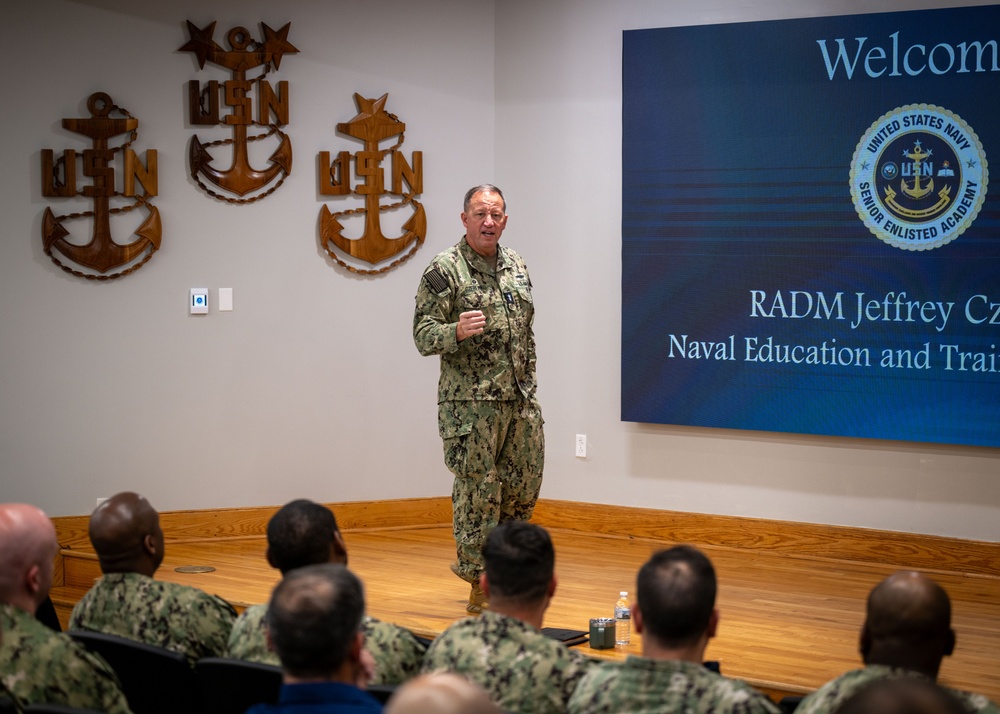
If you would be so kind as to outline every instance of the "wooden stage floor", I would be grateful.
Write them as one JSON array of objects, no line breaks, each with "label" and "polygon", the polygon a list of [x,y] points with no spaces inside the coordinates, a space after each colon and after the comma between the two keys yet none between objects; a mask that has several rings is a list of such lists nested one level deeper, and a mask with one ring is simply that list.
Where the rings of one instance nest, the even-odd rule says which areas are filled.
[{"label": "wooden stage floor", "polygon": [[[720,633],[710,644],[705,658],[720,661],[723,674],[748,681],[773,696],[805,693],[845,671],[859,666],[858,639],[867,593],[878,581],[898,569],[891,566],[805,557],[725,547],[703,547],[716,566],[719,582]],[[448,570],[455,553],[449,526],[344,531],[352,568],[365,582],[369,614],[432,638],[464,614],[468,587]],[[645,538],[611,536],[550,528],[555,545],[558,588],[545,620],[546,626],[587,629],[590,617],[609,617],[620,589],[633,592],[637,570],[653,551],[672,544]],[[958,639],[955,655],[945,660],[940,679],[948,685],[981,693],[1000,702],[1000,577],[930,572],[952,597],[954,626]],[[278,575],[264,560],[265,541],[261,537],[169,544],[158,578],[191,584],[218,594],[238,606],[266,601]],[[640,653],[640,638],[633,635],[631,646],[614,650],[591,650],[587,644],[580,647],[586,654],[602,658],[623,658],[628,652]],[[216,572],[195,575],[175,573],[173,568],[184,565],[211,565]]]}]

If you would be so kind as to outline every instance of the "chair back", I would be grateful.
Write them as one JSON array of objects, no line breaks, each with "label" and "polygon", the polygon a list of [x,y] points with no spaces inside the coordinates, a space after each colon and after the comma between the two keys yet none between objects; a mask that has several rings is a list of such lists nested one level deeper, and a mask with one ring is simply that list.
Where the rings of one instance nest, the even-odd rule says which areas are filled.
[{"label": "chair back", "polygon": [[804,696],[796,695],[787,695],[780,699],[778,703],[779,710],[784,714],[793,714],[793,713],[804,698]]},{"label": "chair back", "polygon": [[279,667],[272,665],[235,659],[216,657],[207,657],[199,660],[194,667],[198,697],[202,711],[212,714],[243,714],[250,706],[260,703],[277,704],[283,677]]},{"label": "chair back", "polygon": [[89,650],[101,656],[117,674],[130,708],[134,714],[173,714],[198,710],[194,673],[185,656],[176,652],[114,635],[80,630],[74,630],[66,633]]},{"label": "chair back", "polygon": [[391,697],[396,691],[398,689],[398,685],[367,685],[366,691],[381,703],[386,704]]}]

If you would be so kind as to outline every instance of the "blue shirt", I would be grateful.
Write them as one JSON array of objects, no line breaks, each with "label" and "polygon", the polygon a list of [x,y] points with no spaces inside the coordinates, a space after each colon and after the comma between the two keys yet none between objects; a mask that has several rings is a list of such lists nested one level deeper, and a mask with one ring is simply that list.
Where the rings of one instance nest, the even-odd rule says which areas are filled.
[{"label": "blue shirt", "polygon": [[370,694],[354,686],[338,682],[318,682],[320,683],[282,684],[278,705],[259,704],[248,709],[246,714],[376,714],[382,712],[382,704]]}]

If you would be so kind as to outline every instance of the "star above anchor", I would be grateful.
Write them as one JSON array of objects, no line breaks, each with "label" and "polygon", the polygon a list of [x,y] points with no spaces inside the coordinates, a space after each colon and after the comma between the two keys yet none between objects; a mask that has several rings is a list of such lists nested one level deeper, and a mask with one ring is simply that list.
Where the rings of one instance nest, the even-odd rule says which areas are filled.
[{"label": "star above anchor", "polygon": [[280,62],[284,53],[294,54],[300,51],[288,42],[287,38],[290,26],[290,22],[281,28],[276,32],[265,23],[262,22],[261,25],[264,32],[264,41],[261,48],[267,55],[272,62],[276,70],[280,68]]},{"label": "star above anchor", "polygon": [[367,142],[372,142],[377,146],[378,142],[401,133],[405,128],[405,124],[400,122],[389,115],[384,109],[388,96],[388,92],[378,99],[366,98],[355,92],[354,97],[359,109],[358,115],[346,123],[338,123],[337,130]]},{"label": "star above anchor", "polygon": [[189,34],[191,38],[188,42],[178,49],[178,51],[190,51],[195,53],[199,63],[199,67],[203,69],[207,60],[209,55],[224,49],[213,40],[216,23],[215,20],[203,29],[200,29],[189,20],[187,22]]}]

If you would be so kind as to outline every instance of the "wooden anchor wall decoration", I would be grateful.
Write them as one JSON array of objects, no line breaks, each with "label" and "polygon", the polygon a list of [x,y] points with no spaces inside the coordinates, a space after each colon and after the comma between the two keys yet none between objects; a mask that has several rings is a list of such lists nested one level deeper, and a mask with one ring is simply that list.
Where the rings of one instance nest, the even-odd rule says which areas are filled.
[{"label": "wooden anchor wall decoration", "polygon": [[[281,128],[289,122],[289,98],[288,81],[277,82],[277,93],[265,77],[271,69],[278,70],[283,56],[299,52],[287,41],[290,23],[275,31],[262,22],[263,42],[255,41],[245,27],[234,27],[227,33],[228,51],[214,41],[215,21],[201,29],[187,21],[190,38],[178,51],[194,51],[201,69],[208,62],[231,71],[232,78],[223,82],[211,79],[203,90],[199,80],[189,81],[189,122],[196,126],[219,125],[231,128],[232,138],[204,143],[196,135],[192,137],[189,158],[191,176],[204,191],[213,197],[232,203],[251,203],[273,193],[290,173],[292,162],[291,141]],[[268,159],[268,167],[260,169],[254,168],[250,161],[249,143],[264,140],[275,135],[280,138],[280,143]],[[232,163],[228,169],[215,168],[209,148],[232,144]],[[253,99],[249,93],[255,84],[257,88],[257,118],[253,113]],[[232,111],[220,120],[220,100]],[[247,79],[247,72],[259,67],[262,73],[251,79]],[[248,134],[251,126],[267,130],[254,135]]]},{"label": "wooden anchor wall decoration", "polygon": [[[49,198],[73,198],[81,195],[92,200],[92,210],[56,216],[49,207],[44,211],[42,227],[44,252],[64,271],[87,279],[104,281],[118,278],[136,271],[145,264],[161,246],[162,230],[159,212],[149,199],[158,194],[157,150],[147,149],[145,167],[131,147],[138,135],[138,120],[121,107],[116,106],[108,94],[99,92],[90,96],[87,103],[90,118],[63,118],[62,127],[90,139],[93,144],[78,156],[76,149],[66,149],[57,161],[51,149],[42,150],[42,196]],[[129,243],[117,243],[111,233],[111,216],[128,212],[139,207],[146,209],[146,218],[134,232],[139,238]],[[76,218],[93,218],[91,239],[85,244],[71,241],[64,223]],[[122,159],[123,189],[118,192],[113,161],[119,153]],[[77,190],[78,164],[83,177],[91,179],[92,183]],[[111,147],[108,139],[125,134],[129,135],[122,145]],[[114,197],[131,199],[130,203],[112,207]],[[79,270],[64,263],[63,258],[87,270]],[[142,184],[142,194],[136,194],[136,179]],[[122,271],[108,274],[111,269],[125,267]]]},{"label": "wooden anchor wall decoration", "polygon": [[[360,112],[352,120],[337,125],[338,131],[364,142],[364,149],[354,155],[355,173],[364,180],[353,192],[365,198],[365,207],[331,212],[325,203],[320,210],[320,234],[322,246],[341,267],[358,274],[373,274],[385,272],[408,260],[422,244],[426,236],[426,216],[423,206],[412,197],[422,192],[422,152],[415,150],[409,163],[398,149],[404,141],[405,124],[385,109],[388,93],[377,99],[368,99],[356,93],[354,97]],[[340,152],[331,164],[330,151],[319,152],[319,190],[322,195],[340,196],[350,194],[351,154],[345,150]],[[412,213],[402,226],[403,234],[392,239],[382,234],[380,213],[402,208],[412,206]],[[343,235],[343,226],[337,218],[361,214],[365,216],[364,231],[360,238],[348,238]],[[338,249],[373,266],[399,254],[412,244],[410,251],[381,269],[360,269],[344,261],[333,248]],[[382,161],[387,155],[391,156],[391,190],[386,190]],[[402,200],[386,205],[380,204],[380,196],[386,194],[398,195]],[[394,136],[400,137],[391,147],[380,151],[379,142]]]}]

